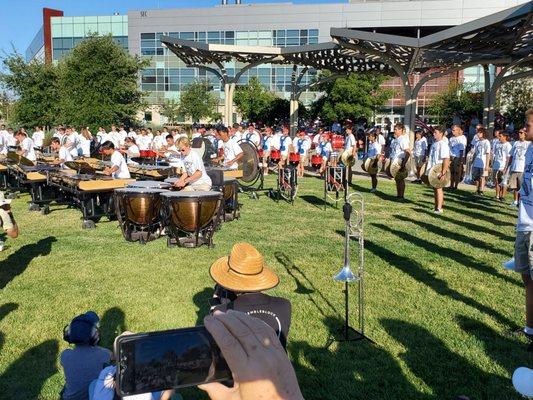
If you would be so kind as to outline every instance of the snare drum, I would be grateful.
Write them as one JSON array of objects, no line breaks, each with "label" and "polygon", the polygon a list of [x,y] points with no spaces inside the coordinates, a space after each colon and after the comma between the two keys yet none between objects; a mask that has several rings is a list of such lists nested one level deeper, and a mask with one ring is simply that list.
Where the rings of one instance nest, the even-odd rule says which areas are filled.
[{"label": "snare drum", "polygon": [[166,189],[125,187],[114,191],[116,214],[126,241],[138,241],[143,244],[159,237],[161,230],[161,220],[160,216],[161,204],[161,199],[160,194],[166,192]]},{"label": "snare drum", "polygon": [[344,149],[344,145],[345,141],[343,136],[335,134],[332,136],[331,143],[332,148],[337,150]]},{"label": "snare drum", "polygon": [[278,163],[281,159],[281,151],[276,149],[272,149],[270,153],[270,158],[272,163]]},{"label": "snare drum", "polygon": [[297,166],[299,164],[300,160],[300,154],[296,153],[290,153],[289,156],[289,164],[293,166]]},{"label": "snare drum", "polygon": [[136,188],[157,189],[168,189],[172,186],[171,183],[167,182],[166,180],[162,182],[160,181],[146,180],[148,181],[136,181],[127,185],[128,188]]},{"label": "snare drum", "polygon": [[207,192],[169,192],[161,193],[162,203],[162,211],[164,223],[168,230],[168,235],[167,244],[170,248],[176,245],[183,247],[197,247],[206,243],[209,247],[213,247],[212,238],[219,221],[220,206],[223,198],[223,194],[215,191],[209,191]]},{"label": "snare drum", "polygon": [[320,169],[322,165],[323,159],[321,155],[316,154],[311,156],[311,163],[312,167],[316,169]]}]

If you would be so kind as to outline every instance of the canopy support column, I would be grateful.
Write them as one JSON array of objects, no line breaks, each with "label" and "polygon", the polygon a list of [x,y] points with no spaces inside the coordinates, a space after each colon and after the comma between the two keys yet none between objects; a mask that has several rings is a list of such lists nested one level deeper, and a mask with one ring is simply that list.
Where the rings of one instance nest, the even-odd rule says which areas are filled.
[{"label": "canopy support column", "polygon": [[489,122],[488,124],[489,106],[490,96],[491,90],[490,79],[489,66],[486,64],[483,65],[484,75],[484,84],[483,107],[483,125],[488,128]]}]

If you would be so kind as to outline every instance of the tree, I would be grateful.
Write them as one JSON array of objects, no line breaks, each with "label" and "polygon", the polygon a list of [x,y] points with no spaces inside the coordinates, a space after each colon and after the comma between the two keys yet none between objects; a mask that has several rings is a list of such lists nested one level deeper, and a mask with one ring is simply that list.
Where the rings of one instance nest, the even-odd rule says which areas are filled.
[{"label": "tree", "polygon": [[160,107],[160,114],[166,117],[168,121],[168,123],[172,125],[177,122],[178,116],[180,115],[180,111],[179,102],[173,99],[169,99],[171,100],[166,100]]},{"label": "tree", "polygon": [[451,124],[455,113],[462,114],[464,119],[474,114],[481,115],[483,108],[483,94],[470,91],[472,87],[459,82],[452,82],[444,91],[434,96],[428,108],[428,113],[436,117],[439,124]]},{"label": "tree", "polygon": [[251,121],[264,121],[270,119],[270,114],[271,106],[276,97],[274,94],[269,91],[266,87],[262,85],[256,76],[251,77],[247,85],[237,86],[235,91],[234,102],[243,119]]},{"label": "tree", "polygon": [[137,56],[131,56],[112,40],[111,35],[99,37],[92,35],[73,48],[71,52],[62,59],[59,64],[60,82],[60,116],[62,121],[79,126],[88,126],[95,130],[99,125],[107,125],[129,122],[143,106],[142,98],[143,94],[138,87],[138,73],[148,64]]},{"label": "tree", "polygon": [[181,93],[179,109],[180,113],[186,117],[190,118],[194,122],[198,122],[202,119],[217,119],[220,114],[217,113],[218,99],[210,90],[211,85],[209,81],[205,80],[200,80],[188,84]]},{"label": "tree", "polygon": [[[521,79],[513,80],[501,86],[498,92],[497,101],[497,107],[503,114],[506,118],[508,123],[512,122],[516,128],[521,128],[524,123],[524,114],[533,104],[533,78]],[[512,72],[517,73],[523,71],[523,69],[518,69]]]},{"label": "tree", "polygon": [[7,91],[4,91],[0,92],[0,120],[7,121],[11,120],[14,106],[14,101]]},{"label": "tree", "polygon": [[[372,73],[359,74],[353,73],[345,77],[341,77],[331,81],[318,85],[318,90],[325,93],[315,101],[311,108],[313,117],[317,116],[324,120],[327,124],[336,120],[351,119],[362,117],[369,119],[375,114],[377,109],[382,106],[387,99],[391,97],[392,91],[381,88],[381,84],[387,79],[384,75]],[[330,74],[326,73],[320,76],[319,79],[327,77]]]},{"label": "tree", "polygon": [[60,96],[59,85],[59,70],[54,64],[46,64],[35,61],[27,64],[19,53],[14,53],[3,59],[3,65],[6,72],[0,75],[0,80],[3,85],[16,96],[16,101],[13,107],[11,119],[14,122],[24,126],[30,127],[38,125],[47,126],[51,126],[57,123],[57,119],[59,112],[59,100]]}]

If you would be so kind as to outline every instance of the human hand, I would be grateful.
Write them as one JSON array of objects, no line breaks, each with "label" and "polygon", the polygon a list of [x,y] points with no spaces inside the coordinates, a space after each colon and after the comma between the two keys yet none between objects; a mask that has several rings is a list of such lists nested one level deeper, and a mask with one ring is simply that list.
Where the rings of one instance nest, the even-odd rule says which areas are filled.
[{"label": "human hand", "polygon": [[186,185],[185,181],[180,179],[181,180],[177,180],[174,185],[175,186],[180,189],[186,186]]},{"label": "human hand", "polygon": [[294,370],[273,329],[260,320],[239,312],[230,310],[226,313],[217,312],[212,316],[207,316],[204,320],[205,327],[209,331],[220,348],[227,363],[233,374],[234,382],[234,388],[229,388],[219,383],[211,383],[198,386],[201,390],[206,391],[212,400],[255,400],[259,398],[274,400],[303,400]]}]

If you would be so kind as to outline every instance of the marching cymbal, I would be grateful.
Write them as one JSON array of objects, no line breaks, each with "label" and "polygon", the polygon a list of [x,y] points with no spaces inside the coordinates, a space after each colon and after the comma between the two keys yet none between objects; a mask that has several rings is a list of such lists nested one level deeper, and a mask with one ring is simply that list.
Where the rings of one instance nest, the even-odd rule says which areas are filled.
[{"label": "marching cymbal", "polygon": [[344,151],[341,156],[341,161],[345,166],[350,167],[354,165],[355,163],[355,158],[353,154],[353,148],[349,148]]},{"label": "marching cymbal", "polygon": [[390,177],[392,177],[390,169],[391,164],[391,160],[387,158],[383,166],[383,171]]},{"label": "marching cymbal", "polygon": [[367,160],[370,158],[365,158],[362,163],[361,166],[362,170],[366,172],[367,172],[366,166]]},{"label": "marching cymbal", "polygon": [[396,180],[404,180],[408,175],[408,171],[406,167],[405,166],[402,170],[402,166],[401,164],[402,160],[395,160],[391,163],[390,168],[390,175]]},{"label": "marching cymbal", "polygon": [[451,174],[449,168],[445,175],[445,179],[439,179],[439,175],[442,171],[442,164],[437,164],[430,169],[428,176],[429,185],[435,188],[442,188],[450,185],[451,178]]},{"label": "marching cymbal", "polygon": [[368,158],[364,160],[365,171],[372,175],[378,174],[377,173],[379,169],[378,164],[378,158]]}]

